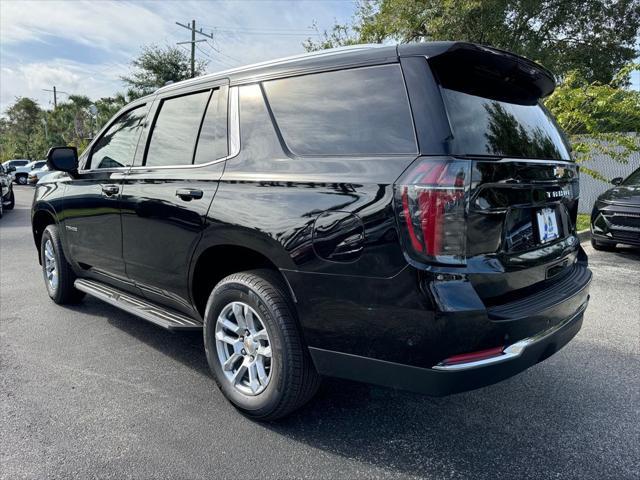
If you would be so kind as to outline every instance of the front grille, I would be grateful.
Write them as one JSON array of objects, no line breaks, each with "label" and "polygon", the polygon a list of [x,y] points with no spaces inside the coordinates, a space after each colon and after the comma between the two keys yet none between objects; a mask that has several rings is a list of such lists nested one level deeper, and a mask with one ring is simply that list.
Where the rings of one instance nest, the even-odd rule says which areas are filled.
[{"label": "front grille", "polygon": [[620,212],[615,212],[608,211],[603,213],[603,214],[612,229],[619,228],[631,229],[635,230],[640,231],[640,213]]},{"label": "front grille", "polygon": [[615,230],[610,230],[611,235],[614,239],[624,243],[640,244],[640,232],[636,233],[635,232]]}]

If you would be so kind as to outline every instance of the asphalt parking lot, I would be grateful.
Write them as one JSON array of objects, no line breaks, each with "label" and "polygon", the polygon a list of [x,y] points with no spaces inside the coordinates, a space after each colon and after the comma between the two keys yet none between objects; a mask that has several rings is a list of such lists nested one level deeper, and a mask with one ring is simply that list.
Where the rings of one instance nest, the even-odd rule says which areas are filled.
[{"label": "asphalt parking lot", "polygon": [[30,230],[29,212],[33,187],[16,187],[17,206],[0,220],[0,478],[235,478],[239,479],[286,478],[589,478],[636,479],[640,477],[640,250],[597,252],[586,246],[594,274],[591,302],[580,334],[559,353],[515,378],[483,389],[444,398],[433,398],[337,380],[327,380],[315,400],[286,420],[276,424],[258,424],[239,415],[222,397],[209,373],[200,334],[169,333],[90,297],[74,308],[56,306],[46,294]]}]

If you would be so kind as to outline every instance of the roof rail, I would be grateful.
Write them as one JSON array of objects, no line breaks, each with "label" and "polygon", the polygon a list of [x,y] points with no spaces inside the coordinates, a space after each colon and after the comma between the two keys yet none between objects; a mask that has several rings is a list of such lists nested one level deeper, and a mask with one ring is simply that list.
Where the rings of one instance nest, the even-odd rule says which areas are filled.
[{"label": "roof rail", "polygon": [[174,88],[177,86],[183,86],[202,81],[209,78],[222,76],[266,66],[275,66],[301,59],[308,58],[312,58],[335,55],[351,51],[355,51],[388,46],[383,44],[360,44],[356,45],[345,46],[294,55],[256,63],[215,72],[207,74],[197,77],[165,85],[157,89],[155,93],[161,92],[167,89]]}]

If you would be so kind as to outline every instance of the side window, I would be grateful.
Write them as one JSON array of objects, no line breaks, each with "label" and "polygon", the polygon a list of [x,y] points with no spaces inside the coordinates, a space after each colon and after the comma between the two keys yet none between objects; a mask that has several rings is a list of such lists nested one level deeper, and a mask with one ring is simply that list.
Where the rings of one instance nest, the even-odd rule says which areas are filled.
[{"label": "side window", "polygon": [[300,155],[351,155],[416,153],[417,149],[411,113],[402,75],[399,65],[395,64],[307,75],[265,82],[264,86],[269,103],[287,146],[294,153]]},{"label": "side window", "polygon": [[195,144],[211,92],[207,91],[163,100],[161,104],[152,130],[145,161],[145,166],[192,165]]},{"label": "side window", "polygon": [[227,132],[227,93],[228,89],[217,89],[212,92],[201,128],[194,159],[195,164],[206,163],[224,157],[228,155]]},{"label": "side window", "polygon": [[135,152],[141,129],[147,110],[144,105],[127,112],[120,116],[96,142],[93,147],[91,152],[91,156],[85,168],[90,169],[115,168],[132,166]]}]

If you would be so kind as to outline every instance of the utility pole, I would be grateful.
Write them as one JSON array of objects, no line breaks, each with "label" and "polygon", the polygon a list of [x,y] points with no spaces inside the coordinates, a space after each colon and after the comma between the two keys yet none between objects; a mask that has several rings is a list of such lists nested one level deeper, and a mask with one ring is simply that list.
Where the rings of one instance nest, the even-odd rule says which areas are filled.
[{"label": "utility pole", "polygon": [[57,107],[57,95],[56,86],[53,86],[53,90],[49,89],[43,89],[44,91],[53,92],[54,104],[54,109],[58,108]]},{"label": "utility pole", "polygon": [[190,60],[191,72],[191,78],[195,78],[195,50],[197,42],[206,42],[206,39],[200,39],[196,40],[196,33],[197,33],[210,39],[213,40],[213,31],[210,35],[203,32],[201,27],[200,30],[196,30],[196,21],[192,19],[191,25],[174,22],[178,25],[191,31],[191,41],[177,42],[178,45],[190,43],[191,45],[191,56]]},{"label": "utility pole", "polygon": [[195,24],[195,20],[192,20],[191,33],[191,78],[194,78],[195,74]]},{"label": "utility pole", "polygon": [[62,93],[68,95],[70,94],[67,92],[62,91],[58,91],[56,88],[56,86],[53,86],[53,89],[43,89],[43,91],[53,92],[54,105],[54,109],[58,108],[57,107],[57,93]]}]

